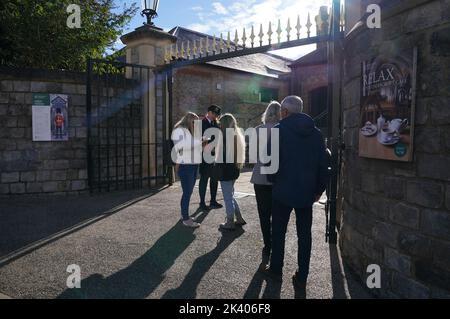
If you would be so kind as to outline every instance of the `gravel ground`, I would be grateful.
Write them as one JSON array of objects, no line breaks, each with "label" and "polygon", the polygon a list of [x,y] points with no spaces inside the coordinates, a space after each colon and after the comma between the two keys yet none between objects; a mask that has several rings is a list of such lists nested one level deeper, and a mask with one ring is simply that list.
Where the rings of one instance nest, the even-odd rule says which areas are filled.
[{"label": "gravel ground", "polygon": [[[285,273],[283,283],[279,284],[260,275],[257,271],[261,258],[262,241],[252,187],[248,184],[249,174],[243,174],[237,185],[240,206],[248,224],[236,232],[219,232],[218,226],[224,219],[225,209],[214,210],[206,214],[195,214],[203,225],[197,230],[185,229],[179,222],[179,200],[182,192],[179,183],[150,196],[145,191],[69,198],[35,199],[27,198],[2,200],[0,220],[5,231],[1,234],[0,261],[0,292],[13,298],[213,298],[233,299],[250,298],[310,298],[319,299],[342,298],[370,298],[366,291],[342,267],[338,249],[325,243],[325,215],[323,206],[318,204],[314,207],[313,246],[310,276],[306,296],[295,295],[290,276],[295,272],[297,247],[294,213],[289,226],[286,244]],[[81,289],[68,289],[66,285],[68,265],[80,265],[82,278]],[[193,215],[199,201],[197,189],[192,202]]]}]

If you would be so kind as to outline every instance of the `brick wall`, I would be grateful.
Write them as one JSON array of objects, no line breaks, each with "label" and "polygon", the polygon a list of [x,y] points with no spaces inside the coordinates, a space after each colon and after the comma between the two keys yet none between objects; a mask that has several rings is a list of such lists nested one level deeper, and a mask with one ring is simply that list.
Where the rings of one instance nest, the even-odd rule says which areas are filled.
[{"label": "brick wall", "polygon": [[[0,69],[0,195],[10,194],[61,193],[78,193],[86,190],[87,184],[86,140],[87,134],[86,123],[86,99],[85,74],[79,73],[48,71]],[[54,93],[67,94],[69,98],[69,112],[70,140],[66,142],[32,142],[32,99],[33,93]]]},{"label": "brick wall", "polygon": [[294,94],[301,96],[304,102],[304,113],[310,114],[311,110],[310,99],[310,92],[314,90],[319,88],[328,86],[328,79],[327,64],[320,64],[322,65],[317,65],[301,66],[294,68],[292,72],[293,86]]},{"label": "brick wall", "polygon": [[[450,297],[450,175],[448,167],[450,162],[450,62],[449,44],[450,22],[450,1],[431,1],[415,1],[398,3],[395,7],[397,14],[383,13],[382,29],[378,30],[361,30],[346,39],[345,58],[345,73],[343,97],[344,117],[344,136],[347,147],[344,158],[344,199],[343,222],[340,241],[344,259],[365,283],[367,276],[367,265],[378,264],[382,270],[382,289],[373,291],[383,297],[406,297],[411,298]],[[409,48],[415,45],[419,47],[417,90],[415,151],[413,163],[401,163],[361,158],[358,156],[361,68],[362,61],[382,52],[394,52],[403,48]],[[401,11],[402,5],[409,6]]]},{"label": "brick wall", "polygon": [[[254,93],[259,91],[261,87],[279,89],[279,99],[281,100],[289,94],[289,80],[283,80],[246,73],[228,70],[215,67],[196,65],[177,70],[174,75],[173,98],[173,122],[175,123],[188,111],[196,112],[200,117],[206,114],[208,106],[212,104],[217,104],[223,107],[223,112],[230,112],[234,114],[238,120],[240,126],[246,128],[260,124],[261,115],[265,110],[268,103],[262,103],[258,102],[259,95]],[[217,89],[218,83],[222,88]]]}]

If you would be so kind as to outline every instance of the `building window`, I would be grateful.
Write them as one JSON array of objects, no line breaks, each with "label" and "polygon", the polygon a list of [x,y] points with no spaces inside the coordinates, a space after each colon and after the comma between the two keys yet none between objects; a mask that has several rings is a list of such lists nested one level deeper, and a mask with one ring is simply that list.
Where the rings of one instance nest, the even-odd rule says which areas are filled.
[{"label": "building window", "polygon": [[279,95],[279,91],[278,89],[270,88],[261,88],[260,91],[260,102],[269,103],[272,101],[278,101]]}]

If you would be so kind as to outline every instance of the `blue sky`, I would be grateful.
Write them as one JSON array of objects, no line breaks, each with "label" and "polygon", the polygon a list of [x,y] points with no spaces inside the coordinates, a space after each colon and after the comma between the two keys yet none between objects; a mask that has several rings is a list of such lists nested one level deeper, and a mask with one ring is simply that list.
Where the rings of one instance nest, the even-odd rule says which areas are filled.
[{"label": "blue sky", "polygon": [[[181,26],[212,35],[220,36],[221,31],[225,35],[230,30],[233,39],[236,28],[241,35],[244,27],[249,30],[253,24],[258,32],[261,22],[266,33],[270,20],[275,28],[281,18],[282,28],[286,28],[288,18],[290,18],[292,27],[296,26],[297,16],[300,15],[302,25],[306,24],[307,14],[311,13],[312,24],[321,5],[331,5],[331,0],[211,0],[160,0],[159,11],[159,17],[154,20],[155,24],[167,31],[176,26]],[[277,51],[272,53],[295,59],[314,50],[316,46],[305,46],[297,48]],[[141,26],[145,19],[138,14],[134,18],[128,28],[127,32]],[[116,4],[120,6],[136,3],[141,7],[141,0],[116,0]],[[312,27],[312,34],[315,35],[315,27]],[[117,49],[122,46],[119,39]],[[302,27],[304,36],[307,28]],[[293,30],[292,35],[297,31]]]}]

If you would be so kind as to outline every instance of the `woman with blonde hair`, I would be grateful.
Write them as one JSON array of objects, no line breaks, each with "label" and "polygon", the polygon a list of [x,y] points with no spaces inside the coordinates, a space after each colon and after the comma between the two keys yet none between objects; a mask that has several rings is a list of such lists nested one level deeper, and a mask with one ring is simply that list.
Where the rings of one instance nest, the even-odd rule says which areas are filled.
[{"label": "woman with blonde hair", "polygon": [[189,213],[189,209],[190,201],[196,181],[198,168],[202,160],[202,143],[201,139],[196,139],[195,136],[201,136],[201,124],[200,127],[200,135],[194,133],[195,121],[199,121],[199,117],[195,113],[189,112],[176,124],[172,133],[172,140],[174,144],[172,151],[172,159],[176,164],[178,175],[180,179],[183,192],[181,200],[181,212],[183,225],[192,228],[196,228],[200,226],[200,224],[191,219]]},{"label": "woman with blonde hair", "polygon": [[222,139],[219,139],[216,149],[216,162],[214,170],[217,172],[216,177],[220,182],[224,198],[226,213],[226,222],[220,225],[220,229],[229,230],[234,230],[236,225],[241,226],[245,225],[246,223],[242,216],[239,205],[234,196],[234,184],[240,175],[240,171],[245,163],[245,152],[246,148],[245,139],[241,129],[238,127],[236,118],[231,114],[224,114],[220,119],[220,128],[222,132]]},{"label": "woman with blonde hair", "polygon": [[[258,157],[258,161],[254,167],[252,177],[250,182],[254,185],[258,211],[264,244],[262,255],[262,262],[261,266],[265,267],[269,260],[272,246],[271,226],[272,206],[272,185],[268,180],[266,175],[261,174],[262,163]],[[262,130],[267,130],[266,136],[270,138],[271,129],[277,124],[278,124],[281,118],[281,104],[273,100],[268,106],[262,118],[262,124],[256,128],[257,136],[258,140],[257,145],[260,145],[259,141]]]}]

